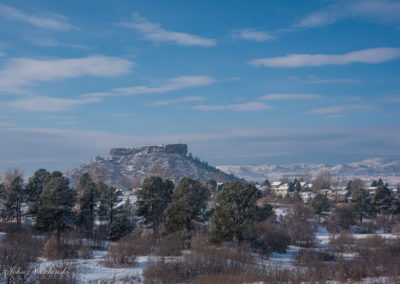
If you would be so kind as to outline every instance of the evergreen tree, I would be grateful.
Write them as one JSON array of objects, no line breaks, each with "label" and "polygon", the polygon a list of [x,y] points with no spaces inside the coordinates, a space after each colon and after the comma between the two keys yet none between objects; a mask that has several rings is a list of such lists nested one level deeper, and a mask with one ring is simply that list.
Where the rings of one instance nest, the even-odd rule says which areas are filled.
[{"label": "evergreen tree", "polygon": [[25,194],[24,184],[22,174],[18,169],[10,170],[6,173],[5,178],[2,194],[4,204],[3,211],[4,217],[8,220],[12,220],[16,219],[17,224],[21,224],[21,210],[22,204],[24,200]]},{"label": "evergreen tree", "polygon": [[269,188],[271,187],[271,184],[269,180],[267,179],[263,181],[261,185],[263,186],[267,186],[265,187]]},{"label": "evergreen tree", "polygon": [[100,193],[100,200],[99,211],[98,209],[100,219],[108,221],[108,225],[112,225],[115,217],[118,211],[116,207],[116,206],[121,200],[121,191],[119,191],[114,187],[110,187],[105,184],[101,182],[97,184],[98,189]]},{"label": "evergreen tree", "polygon": [[27,201],[29,205],[29,213],[35,216],[36,216],[38,209],[40,206],[40,196],[46,183],[47,183],[50,177],[50,173],[45,169],[40,169],[36,171],[35,170],[34,176],[30,177],[26,186],[26,195]]},{"label": "evergreen tree", "polygon": [[115,219],[110,228],[108,236],[108,239],[112,241],[116,241],[123,237],[131,232],[132,232],[133,228],[132,224],[126,216],[120,216]]},{"label": "evergreen tree", "polygon": [[95,217],[96,205],[99,198],[99,194],[96,185],[92,180],[88,173],[83,173],[80,177],[77,183],[76,188],[77,193],[79,197],[80,212],[79,213],[78,224],[85,228],[89,236],[91,236],[93,232],[93,229]]},{"label": "evergreen tree", "polygon": [[352,188],[352,181],[351,180],[349,181],[348,182],[345,189],[348,191],[350,191]]},{"label": "evergreen tree", "polygon": [[210,231],[211,237],[211,241],[218,243],[225,241],[234,240],[240,242],[244,240],[246,234],[253,223],[258,219],[259,209],[257,205],[257,201],[261,196],[261,192],[253,185],[248,183],[234,182],[232,183],[226,183],[220,192],[219,191],[216,197],[215,208],[211,218]]},{"label": "evergreen tree", "polygon": [[326,196],[319,193],[312,199],[311,204],[311,205],[315,212],[319,217],[319,221],[322,216],[322,212],[324,211],[328,211],[330,207],[329,199]]},{"label": "evergreen tree", "polygon": [[374,209],[371,203],[371,197],[369,193],[365,190],[361,188],[358,188],[360,189],[356,189],[352,194],[352,198],[351,201],[353,205],[357,215],[361,223],[362,223],[364,215],[365,216],[370,216],[374,214]]},{"label": "evergreen tree", "polygon": [[185,232],[190,240],[190,235],[193,230],[193,221],[200,221],[204,220],[206,205],[209,194],[207,190],[200,182],[187,178],[182,178],[173,192],[172,201],[168,206],[165,212],[166,221],[165,225],[167,232],[171,233],[179,231]]},{"label": "evergreen tree", "polygon": [[295,184],[295,191],[299,192],[303,189],[302,188],[301,184],[299,180],[297,180],[297,182]]},{"label": "evergreen tree", "polygon": [[137,216],[143,216],[146,224],[150,224],[156,230],[163,220],[164,218],[164,211],[168,205],[171,201],[174,184],[169,180],[163,180],[159,177],[150,177],[145,179],[141,188],[137,192]]},{"label": "evergreen tree", "polygon": [[390,191],[388,187],[384,185],[380,185],[384,183],[383,182],[382,179],[379,179],[378,184],[379,184],[374,196],[372,202],[375,212],[379,213],[384,214],[390,213],[390,210],[392,206],[393,198]]},{"label": "evergreen tree", "polygon": [[382,178],[378,178],[380,179],[378,180],[376,185],[377,187],[382,186],[384,186],[384,182],[383,182]]},{"label": "evergreen tree", "polygon": [[45,231],[57,231],[57,238],[59,241],[61,233],[70,227],[74,221],[74,214],[72,210],[75,203],[76,196],[76,192],[69,187],[69,180],[63,176],[61,172],[56,171],[51,173],[49,180],[44,187],[40,199],[40,206],[38,209],[37,221],[36,225],[38,229]]}]

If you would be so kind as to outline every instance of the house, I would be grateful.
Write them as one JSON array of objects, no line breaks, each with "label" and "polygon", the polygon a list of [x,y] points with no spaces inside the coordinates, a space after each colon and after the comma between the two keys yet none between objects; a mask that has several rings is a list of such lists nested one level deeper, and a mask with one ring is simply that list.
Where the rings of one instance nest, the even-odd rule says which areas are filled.
[{"label": "house", "polygon": [[307,202],[315,197],[316,194],[313,192],[307,191],[303,192],[305,191],[301,192],[300,191],[300,195],[303,201],[303,202]]},{"label": "house", "polygon": [[282,184],[278,187],[274,189],[273,188],[274,193],[278,196],[284,197],[288,194],[289,186],[287,183],[280,183]]},{"label": "house", "polygon": [[283,183],[279,181],[275,181],[277,182],[273,182],[271,185],[271,188],[275,190],[276,189],[281,185],[283,184]]},{"label": "house", "polygon": [[331,191],[328,196],[331,200],[338,202],[346,202],[351,196],[351,195],[348,190],[337,190],[335,191]]},{"label": "house", "polygon": [[320,189],[319,192],[321,194],[327,196],[331,193],[331,190],[329,189]]}]

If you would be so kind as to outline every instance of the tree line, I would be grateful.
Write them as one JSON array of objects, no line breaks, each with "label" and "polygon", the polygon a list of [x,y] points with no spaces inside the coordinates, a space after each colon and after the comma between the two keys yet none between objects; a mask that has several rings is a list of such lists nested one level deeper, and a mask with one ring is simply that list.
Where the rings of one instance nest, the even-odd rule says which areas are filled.
[{"label": "tree line", "polygon": [[116,240],[132,231],[136,225],[153,229],[156,234],[178,234],[189,248],[194,230],[200,226],[209,226],[210,240],[216,243],[227,241],[234,241],[241,242],[249,237],[250,229],[253,223],[265,220],[272,214],[272,207],[267,204],[260,206],[256,205],[262,194],[254,185],[249,183],[235,182],[225,184],[221,190],[216,191],[216,183],[212,181],[206,184],[189,178],[182,178],[176,185],[170,180],[155,176],[146,178],[141,187],[136,193],[137,199],[135,203],[131,203],[129,199],[125,202],[121,202],[122,193],[114,187],[109,186],[101,181],[96,181],[87,173],[82,174],[73,188],[70,184],[69,180],[59,171],[50,172],[44,169],[39,169],[24,183],[22,173],[18,170],[10,170],[4,175],[4,180],[0,185],[0,199],[1,203],[0,216],[4,222],[22,223],[22,217],[33,220],[33,227],[36,231],[55,233],[59,240],[62,233],[70,229],[79,230],[88,238],[92,237],[100,227],[105,228],[107,239]]}]

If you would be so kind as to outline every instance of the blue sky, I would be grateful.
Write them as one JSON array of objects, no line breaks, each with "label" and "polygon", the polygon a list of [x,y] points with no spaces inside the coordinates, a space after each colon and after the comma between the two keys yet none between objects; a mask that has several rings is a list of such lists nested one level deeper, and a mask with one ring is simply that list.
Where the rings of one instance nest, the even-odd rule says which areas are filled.
[{"label": "blue sky", "polygon": [[111,147],[133,147],[148,144],[187,143],[194,154],[214,164],[318,162],[332,163],[353,161],[373,157],[400,156],[400,1],[391,0],[337,1],[93,1],[2,1],[0,7],[0,171],[12,167],[20,167],[29,173],[39,167],[67,170],[97,155],[106,155]]}]

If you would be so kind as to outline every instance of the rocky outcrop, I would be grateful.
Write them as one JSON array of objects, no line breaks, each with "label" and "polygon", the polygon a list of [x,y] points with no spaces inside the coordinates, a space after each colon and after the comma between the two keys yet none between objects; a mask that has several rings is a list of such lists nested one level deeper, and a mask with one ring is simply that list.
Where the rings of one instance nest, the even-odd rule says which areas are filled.
[{"label": "rocky outcrop", "polygon": [[188,148],[186,144],[169,144],[171,145],[145,146],[134,148],[117,148],[111,149],[107,157],[97,157],[75,169],[68,172],[65,175],[70,178],[72,184],[74,184],[82,173],[89,172],[94,176],[105,181],[108,184],[121,189],[127,189],[139,186],[145,178],[152,175],[156,175],[171,179],[175,182],[179,181],[183,176],[202,181],[213,179],[219,182],[235,181],[240,180],[233,175],[229,175],[188,154]]}]

